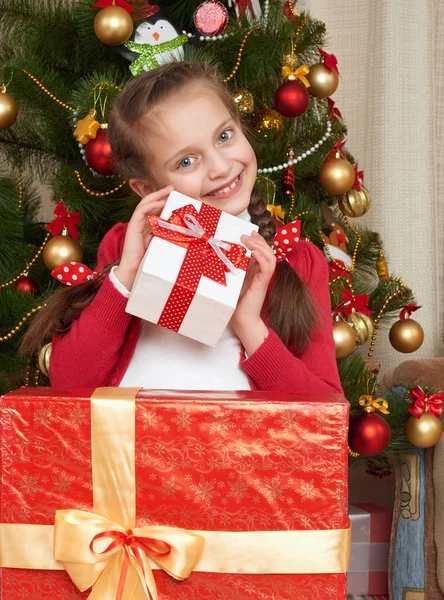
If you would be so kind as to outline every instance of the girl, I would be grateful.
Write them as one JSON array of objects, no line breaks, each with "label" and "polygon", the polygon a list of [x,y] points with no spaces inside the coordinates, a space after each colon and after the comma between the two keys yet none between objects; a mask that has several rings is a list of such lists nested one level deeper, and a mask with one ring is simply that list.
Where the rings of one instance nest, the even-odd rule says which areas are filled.
[{"label": "girl", "polygon": [[[34,351],[40,341],[52,336],[50,383],[57,387],[137,386],[171,389],[252,389],[298,393],[342,392],[337,370],[332,332],[327,265],[322,253],[310,242],[298,242],[286,260],[277,266],[271,245],[275,231],[270,214],[254,188],[257,168],[255,155],[242,130],[238,113],[230,93],[211,68],[203,64],[178,62],[161,66],[130,81],[119,95],[109,117],[109,135],[120,172],[141,199],[128,224],[117,224],[105,236],[99,248],[97,270],[101,273],[92,281],[58,291],[34,320],[22,343],[24,351]],[[217,347],[208,347],[173,332],[131,316],[124,311],[140,262],[152,237],[147,215],[160,214],[168,195],[173,189],[258,225],[259,232],[240,239],[253,253],[241,296],[229,326]]]}]

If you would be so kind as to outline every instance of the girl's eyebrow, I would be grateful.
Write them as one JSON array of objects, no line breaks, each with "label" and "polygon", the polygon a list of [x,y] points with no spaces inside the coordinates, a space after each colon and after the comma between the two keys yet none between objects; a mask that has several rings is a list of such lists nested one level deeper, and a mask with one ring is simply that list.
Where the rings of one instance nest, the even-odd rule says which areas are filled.
[{"label": "girl's eyebrow", "polygon": [[[193,143],[183,148],[170,157],[165,161],[164,166],[166,166],[171,163],[176,161],[180,157],[185,154],[186,154],[194,148]],[[234,120],[230,117],[224,121],[219,125],[215,129],[213,136],[216,136],[218,132],[225,127],[232,121]]]}]

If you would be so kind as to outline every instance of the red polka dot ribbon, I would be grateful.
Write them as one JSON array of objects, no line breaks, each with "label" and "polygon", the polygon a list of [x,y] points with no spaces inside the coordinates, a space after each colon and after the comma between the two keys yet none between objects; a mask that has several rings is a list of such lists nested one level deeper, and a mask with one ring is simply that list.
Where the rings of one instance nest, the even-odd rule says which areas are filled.
[{"label": "red polka dot ribbon", "polygon": [[90,269],[84,264],[77,262],[71,262],[62,265],[56,268],[51,272],[51,276],[65,285],[72,286],[92,280],[98,273]]},{"label": "red polka dot ribbon", "polygon": [[187,251],[175,283],[159,319],[158,324],[174,331],[178,331],[193,299],[202,275],[222,285],[226,285],[226,273],[231,270],[240,269],[246,271],[249,262],[245,247],[239,244],[217,240],[214,236],[222,211],[202,203],[199,213],[193,205],[188,205],[174,211],[167,221],[153,215],[148,218],[154,235],[177,245],[184,247]]},{"label": "red polka dot ribbon", "polygon": [[301,239],[300,235],[301,229],[301,220],[297,220],[287,224],[278,230],[275,236],[272,247],[278,263],[284,260],[288,260],[287,256]]}]

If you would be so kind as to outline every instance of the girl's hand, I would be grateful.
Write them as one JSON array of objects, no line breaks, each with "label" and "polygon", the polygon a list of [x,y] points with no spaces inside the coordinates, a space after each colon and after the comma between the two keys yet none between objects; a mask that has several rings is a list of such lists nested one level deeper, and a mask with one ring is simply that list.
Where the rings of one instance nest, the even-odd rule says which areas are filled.
[{"label": "girl's hand", "polygon": [[137,206],[129,222],[125,238],[122,256],[119,264],[114,273],[120,282],[129,290],[131,290],[138,268],[148,246],[153,236],[147,216],[151,214],[156,215],[160,214],[166,202],[168,196],[173,189],[172,184],[155,192],[150,193],[141,200]]},{"label": "girl's hand", "polygon": [[236,309],[231,320],[232,327],[242,343],[248,355],[258,349],[268,335],[268,330],[261,317],[261,312],[268,286],[276,266],[276,258],[271,248],[260,234],[253,232],[251,236],[242,236],[241,241],[253,252]]}]

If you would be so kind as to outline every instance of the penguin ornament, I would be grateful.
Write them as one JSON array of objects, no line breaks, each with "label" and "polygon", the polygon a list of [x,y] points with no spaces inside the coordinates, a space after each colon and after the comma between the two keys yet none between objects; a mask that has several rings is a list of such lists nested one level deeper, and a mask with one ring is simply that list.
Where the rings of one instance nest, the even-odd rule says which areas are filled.
[{"label": "penguin ornament", "polygon": [[131,39],[119,48],[120,53],[132,63],[129,68],[133,76],[138,76],[144,71],[153,69],[161,64],[183,59],[183,44],[188,41],[187,35],[181,34],[171,22],[159,11],[140,24],[136,29]]}]

